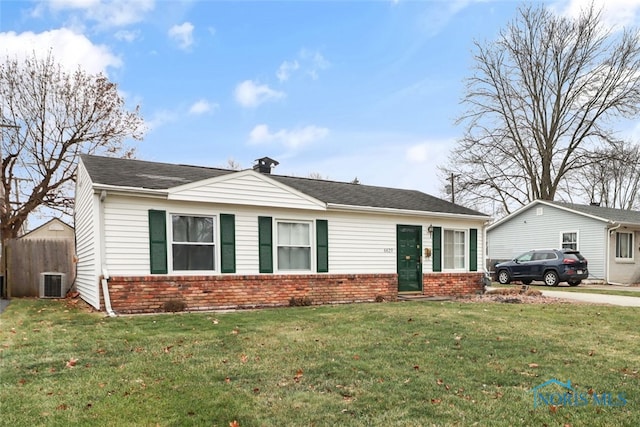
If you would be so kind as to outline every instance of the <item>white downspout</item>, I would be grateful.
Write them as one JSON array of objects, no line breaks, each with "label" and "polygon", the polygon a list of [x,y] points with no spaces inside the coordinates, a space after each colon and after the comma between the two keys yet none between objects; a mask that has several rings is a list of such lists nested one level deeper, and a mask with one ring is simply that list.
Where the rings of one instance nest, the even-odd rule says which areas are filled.
[{"label": "white downspout", "polygon": [[612,232],[613,232],[621,227],[621,223],[615,226],[607,229],[606,250],[606,284],[621,285],[618,283],[614,283],[610,281],[610,251],[611,241],[610,243]]},{"label": "white downspout", "polygon": [[99,224],[100,240],[101,249],[100,247],[101,258],[100,262],[102,273],[101,282],[106,311],[109,317],[115,317],[118,315],[112,310],[108,285],[109,275],[105,259],[106,259],[105,227],[104,222],[104,202],[107,196],[106,190],[102,190],[100,194]]}]

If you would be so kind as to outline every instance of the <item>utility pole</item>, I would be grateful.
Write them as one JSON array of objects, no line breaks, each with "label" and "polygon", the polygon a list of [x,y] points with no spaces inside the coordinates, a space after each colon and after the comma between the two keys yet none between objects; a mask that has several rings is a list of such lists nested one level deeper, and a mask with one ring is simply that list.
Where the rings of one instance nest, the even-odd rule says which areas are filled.
[{"label": "utility pole", "polygon": [[451,200],[455,205],[455,193],[454,184],[454,180],[456,176],[454,173],[451,173],[450,176],[451,195]]}]

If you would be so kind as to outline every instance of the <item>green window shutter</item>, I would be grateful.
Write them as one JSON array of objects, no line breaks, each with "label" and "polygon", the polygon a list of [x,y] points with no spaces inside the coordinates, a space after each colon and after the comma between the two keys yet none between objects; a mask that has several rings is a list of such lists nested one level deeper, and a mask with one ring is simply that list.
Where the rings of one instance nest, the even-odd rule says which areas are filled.
[{"label": "green window shutter", "polygon": [[236,273],[235,233],[235,216],[232,214],[220,214],[220,235],[221,243],[220,241],[221,253],[221,273]]},{"label": "green window shutter", "polygon": [[316,241],[317,249],[316,247],[317,259],[317,273],[326,273],[329,271],[328,260],[328,220],[316,220]]},{"label": "green window shutter", "polygon": [[469,248],[469,256],[470,260],[469,263],[469,267],[470,271],[477,271],[477,256],[478,252],[477,243],[477,229],[470,229]]},{"label": "green window shutter", "polygon": [[272,238],[272,217],[258,217],[259,235],[259,273],[273,273],[273,261]]},{"label": "green window shutter", "polygon": [[151,274],[168,274],[167,261],[167,247],[166,224],[166,212],[157,210],[148,210],[149,224],[150,254],[150,270]]},{"label": "green window shutter", "polygon": [[442,231],[441,227],[435,227],[434,225],[432,236],[432,255],[433,259],[432,266],[432,270],[435,272],[442,272],[442,256],[441,243],[442,245],[441,237]]}]

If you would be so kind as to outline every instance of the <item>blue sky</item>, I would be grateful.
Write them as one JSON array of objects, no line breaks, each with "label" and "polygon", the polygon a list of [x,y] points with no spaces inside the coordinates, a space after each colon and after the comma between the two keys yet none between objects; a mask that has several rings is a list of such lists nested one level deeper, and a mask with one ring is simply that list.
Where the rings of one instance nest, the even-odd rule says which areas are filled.
[{"label": "blue sky", "polygon": [[[16,1],[1,0],[0,5],[0,55],[45,54],[50,48],[59,61],[73,69],[79,64],[90,72],[105,72],[117,85],[131,107],[138,104],[149,129],[143,141],[136,144],[138,159],[226,168],[229,158],[248,169],[256,158],[268,156],[281,162],[273,173],[300,176],[316,173],[333,180],[349,181],[356,177],[364,184],[416,189],[438,196],[444,196],[436,167],[446,161],[447,154],[463,130],[453,123],[460,111],[464,78],[471,75],[473,40],[490,40],[511,20],[520,1],[461,0],[247,1],[87,0]],[[640,0],[610,0],[606,2],[606,18],[614,25],[640,24]],[[575,14],[586,1],[560,0],[545,3],[559,14]],[[640,126],[626,130],[640,141]]]}]

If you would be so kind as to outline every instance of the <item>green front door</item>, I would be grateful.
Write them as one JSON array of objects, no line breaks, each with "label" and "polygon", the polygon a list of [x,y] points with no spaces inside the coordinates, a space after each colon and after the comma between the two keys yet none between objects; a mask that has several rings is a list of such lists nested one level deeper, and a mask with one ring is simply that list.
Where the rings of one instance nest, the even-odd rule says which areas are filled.
[{"label": "green front door", "polygon": [[422,286],[421,244],[421,237],[422,231],[420,226],[397,225],[397,260],[398,282],[398,288],[399,292],[422,291]]}]

